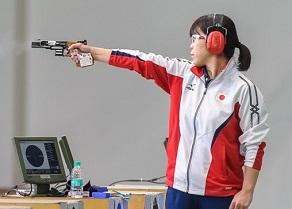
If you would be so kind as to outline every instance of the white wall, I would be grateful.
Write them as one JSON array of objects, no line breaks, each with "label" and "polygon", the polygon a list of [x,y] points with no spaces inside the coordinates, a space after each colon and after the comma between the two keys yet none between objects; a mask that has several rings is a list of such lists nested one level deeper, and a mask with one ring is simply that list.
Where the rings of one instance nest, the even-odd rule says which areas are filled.
[{"label": "white wall", "polygon": [[0,183],[0,187],[10,187],[14,185],[16,179],[19,179],[18,174],[19,168],[16,163],[16,158],[12,141],[12,137],[15,135],[25,135],[26,113],[26,101],[24,100],[26,91],[25,87],[26,65],[26,52],[23,42],[26,33],[25,26],[26,21],[25,16],[25,4],[20,1],[1,1],[0,16],[0,61],[1,65],[0,72],[0,96],[1,100],[0,113],[1,120],[0,121],[0,157],[1,161],[0,164],[0,174],[1,178]]},{"label": "white wall", "polygon": [[[1,6],[0,20],[1,28],[0,46],[1,76],[1,122],[1,158],[9,159],[4,164],[1,159],[0,168],[1,175],[0,186],[12,186],[15,178],[19,181],[19,177],[12,177],[17,163],[10,158],[13,154],[13,147],[10,142],[11,137],[18,134],[59,136],[65,134],[69,138],[74,157],[82,161],[85,177],[96,184],[108,184],[115,180],[144,177],[148,178],[164,175],[166,159],[162,142],[167,133],[168,119],[168,97],[150,81],[146,81],[134,73],[98,63],[94,66],[80,71],[67,59],[54,57],[52,51],[30,49],[30,42],[38,38],[62,40],[71,39],[87,39],[89,43],[100,47],[140,49],[147,52],[151,51],[172,57],[180,57],[189,58],[189,43],[188,30],[194,19],[202,15],[214,12],[227,14],[235,21],[241,42],[246,44],[252,52],[252,64],[247,76],[257,84],[263,93],[270,113],[270,123],[271,129],[263,167],[256,191],[252,208],[264,208],[268,209],[292,207],[292,202],[289,197],[291,185],[291,152],[292,144],[289,131],[292,121],[292,97],[289,90],[291,65],[289,66],[291,43],[290,11],[291,5],[289,0],[271,1],[234,0],[222,1],[192,1],[188,0],[171,2],[150,0],[146,1],[129,0],[119,1],[90,0],[84,1],[31,0],[23,1],[6,1]],[[14,43],[14,39],[20,40],[21,52],[14,51],[2,52]],[[23,10],[16,3],[23,4]],[[16,16],[15,12],[22,12]]]}]

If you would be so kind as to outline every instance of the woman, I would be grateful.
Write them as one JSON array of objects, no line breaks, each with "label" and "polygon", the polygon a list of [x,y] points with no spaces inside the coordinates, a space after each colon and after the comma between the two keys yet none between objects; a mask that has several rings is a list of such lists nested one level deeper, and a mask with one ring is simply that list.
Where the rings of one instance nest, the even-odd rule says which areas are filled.
[{"label": "woman", "polygon": [[[264,140],[269,130],[266,122],[268,115],[265,108],[262,95],[256,86],[240,72],[248,70],[251,58],[248,48],[239,42],[235,26],[232,20],[224,15],[212,14],[199,17],[190,28],[192,62],[180,59],[171,59],[150,53],[131,50],[113,50],[93,47],[80,44],[73,44],[68,50],[77,49],[81,52],[92,54],[94,60],[108,63],[115,66],[132,70],[137,72],[147,79],[153,79],[155,83],[170,95],[169,139],[167,146],[168,163],[166,181],[168,188],[166,199],[166,209],[247,209],[252,201],[253,193],[261,165],[265,144]],[[238,62],[233,56],[236,47],[239,51]],[[71,59],[78,65],[78,60],[75,54]]]}]

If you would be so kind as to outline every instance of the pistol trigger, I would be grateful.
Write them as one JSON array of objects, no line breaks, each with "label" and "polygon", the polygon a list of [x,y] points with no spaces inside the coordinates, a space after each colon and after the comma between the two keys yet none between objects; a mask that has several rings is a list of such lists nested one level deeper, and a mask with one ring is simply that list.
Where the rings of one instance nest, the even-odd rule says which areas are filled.
[{"label": "pistol trigger", "polygon": [[72,49],[74,50],[70,50],[70,55],[73,56],[77,56],[78,54],[78,49]]},{"label": "pistol trigger", "polygon": [[66,56],[69,54],[68,48],[65,48],[63,53],[65,57]]}]

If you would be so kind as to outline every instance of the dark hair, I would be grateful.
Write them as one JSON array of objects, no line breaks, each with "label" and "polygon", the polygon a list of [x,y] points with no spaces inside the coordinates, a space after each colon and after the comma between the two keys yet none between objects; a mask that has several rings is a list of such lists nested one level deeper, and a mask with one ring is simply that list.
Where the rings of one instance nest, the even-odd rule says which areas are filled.
[{"label": "dark hair", "polygon": [[[229,59],[233,56],[235,48],[239,48],[240,53],[238,59],[238,69],[241,71],[247,71],[250,65],[251,59],[251,55],[249,49],[244,45],[240,43],[238,37],[235,25],[233,21],[228,17],[225,15],[221,14],[217,14],[216,16],[220,16],[221,20],[221,26],[227,29],[227,34],[225,47],[223,52],[225,56]],[[190,35],[191,37],[194,33],[198,33],[199,28],[203,33],[207,34],[207,28],[211,26],[214,26],[214,14],[210,14],[212,15],[205,15],[198,18],[192,25],[190,29]]]}]

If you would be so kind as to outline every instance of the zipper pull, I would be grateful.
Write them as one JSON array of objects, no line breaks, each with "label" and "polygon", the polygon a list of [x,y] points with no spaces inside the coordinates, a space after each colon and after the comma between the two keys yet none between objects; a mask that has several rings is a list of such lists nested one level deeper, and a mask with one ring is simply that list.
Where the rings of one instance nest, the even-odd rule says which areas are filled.
[{"label": "zipper pull", "polygon": [[202,94],[206,95],[207,89],[207,88],[206,86],[204,93]]}]

